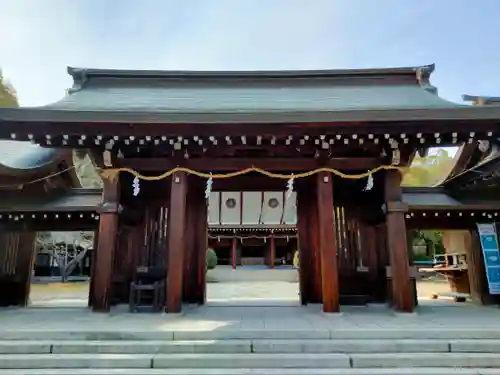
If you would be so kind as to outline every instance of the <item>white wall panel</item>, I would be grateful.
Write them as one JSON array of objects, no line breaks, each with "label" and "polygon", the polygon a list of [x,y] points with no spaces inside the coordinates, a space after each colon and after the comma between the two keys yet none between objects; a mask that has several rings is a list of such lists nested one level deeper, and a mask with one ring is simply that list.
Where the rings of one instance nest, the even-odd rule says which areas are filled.
[{"label": "white wall panel", "polygon": [[220,213],[219,209],[220,201],[220,192],[211,192],[210,195],[209,199],[208,216],[208,223],[212,225],[219,225],[220,223],[220,219],[219,215]]},{"label": "white wall panel", "polygon": [[285,195],[285,207],[284,224],[291,225],[296,225],[297,223],[297,196],[296,192],[292,192],[291,196],[287,199]]},{"label": "white wall panel", "polygon": [[261,211],[261,206],[262,196],[261,192],[243,192],[243,225],[258,225]]},{"label": "white wall panel", "polygon": [[[221,214],[220,223],[223,224],[239,225],[241,220],[241,210],[240,192],[221,192]],[[229,202],[234,202],[234,207],[230,207]]]},{"label": "white wall panel", "polygon": [[[261,223],[268,225],[277,225],[281,224],[282,217],[283,213],[283,192],[264,192],[264,200],[262,216]],[[269,203],[275,199],[278,203],[276,207],[271,207]]]}]

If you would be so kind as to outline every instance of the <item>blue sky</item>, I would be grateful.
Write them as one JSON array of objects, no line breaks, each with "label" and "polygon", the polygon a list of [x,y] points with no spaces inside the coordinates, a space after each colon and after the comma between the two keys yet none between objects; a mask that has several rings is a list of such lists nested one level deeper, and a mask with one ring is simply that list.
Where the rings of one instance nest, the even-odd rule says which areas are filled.
[{"label": "blue sky", "polygon": [[351,68],[409,66],[437,63],[433,81],[442,96],[458,102],[462,94],[500,95],[500,0],[209,0],[71,0],[2,0],[0,8],[0,66],[18,92],[22,105],[41,105],[58,100],[72,83],[66,73],[66,65],[106,68],[223,70]]}]

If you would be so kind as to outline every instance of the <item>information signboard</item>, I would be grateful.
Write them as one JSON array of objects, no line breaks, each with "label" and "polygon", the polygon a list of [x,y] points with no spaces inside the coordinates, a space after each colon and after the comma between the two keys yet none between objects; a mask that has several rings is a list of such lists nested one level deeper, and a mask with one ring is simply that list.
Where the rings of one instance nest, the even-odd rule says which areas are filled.
[{"label": "information signboard", "polygon": [[496,227],[494,223],[478,223],[477,226],[482,249],[488,283],[489,293],[493,295],[500,294],[500,255]]}]

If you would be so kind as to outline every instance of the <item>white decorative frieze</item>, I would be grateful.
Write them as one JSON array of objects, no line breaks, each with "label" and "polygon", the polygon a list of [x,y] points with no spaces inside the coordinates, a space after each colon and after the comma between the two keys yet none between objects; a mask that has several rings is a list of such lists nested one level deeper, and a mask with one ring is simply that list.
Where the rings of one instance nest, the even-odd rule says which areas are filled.
[{"label": "white decorative frieze", "polygon": [[237,225],[241,224],[241,196],[240,192],[221,192],[220,209],[220,224],[225,225],[223,224]]},{"label": "white decorative frieze", "polygon": [[276,226],[285,225],[295,226],[297,222],[296,201],[296,192],[292,192],[288,197],[285,191],[277,192],[211,192],[209,200],[209,225],[243,225],[245,226],[254,225]]}]

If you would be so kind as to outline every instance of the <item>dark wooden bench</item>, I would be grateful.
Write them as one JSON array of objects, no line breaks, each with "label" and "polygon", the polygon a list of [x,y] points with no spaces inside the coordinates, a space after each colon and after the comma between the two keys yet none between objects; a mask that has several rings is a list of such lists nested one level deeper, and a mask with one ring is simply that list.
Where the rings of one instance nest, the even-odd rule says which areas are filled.
[{"label": "dark wooden bench", "polygon": [[154,267],[137,267],[134,279],[130,284],[129,301],[129,306],[130,312],[135,312],[146,309],[155,312],[161,311],[164,305],[166,289],[165,290],[166,280],[166,269],[162,266],[158,266]]}]

